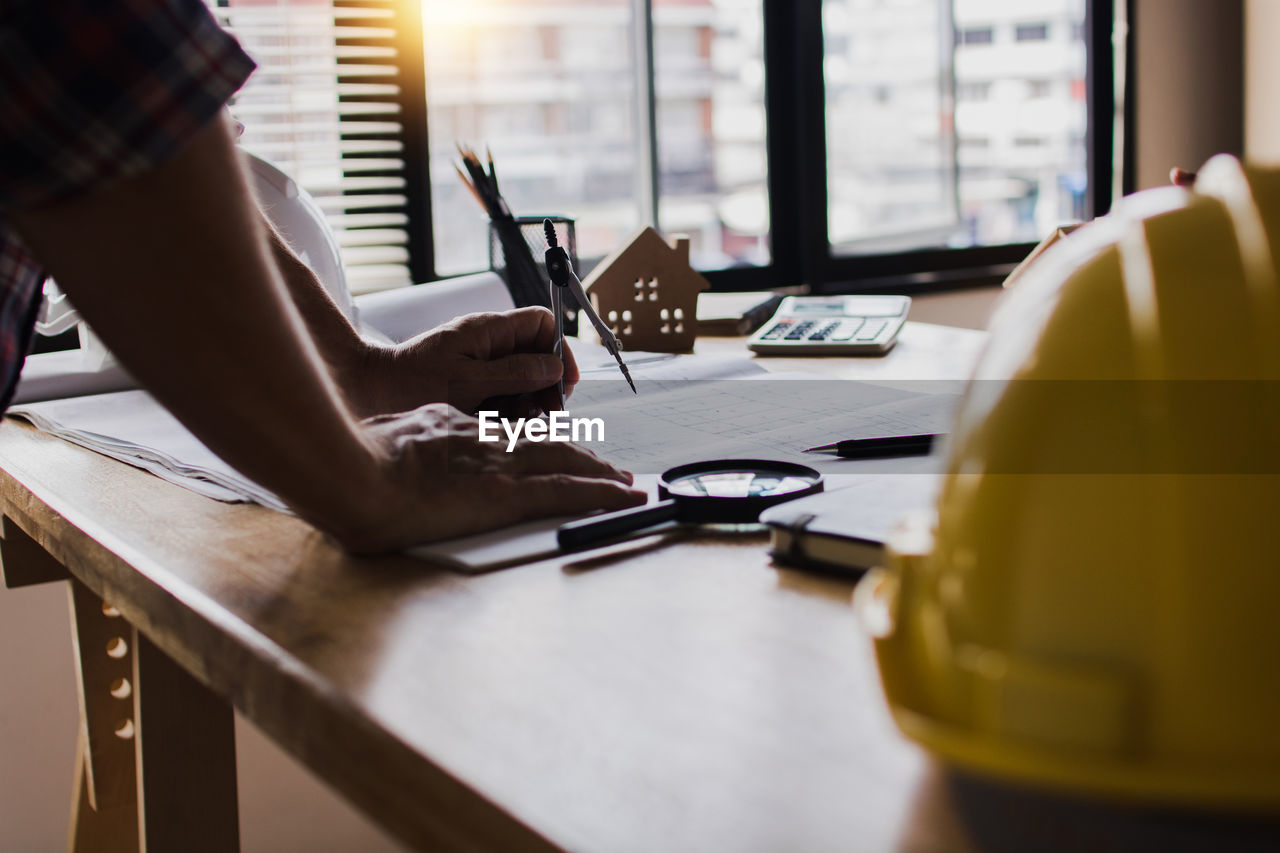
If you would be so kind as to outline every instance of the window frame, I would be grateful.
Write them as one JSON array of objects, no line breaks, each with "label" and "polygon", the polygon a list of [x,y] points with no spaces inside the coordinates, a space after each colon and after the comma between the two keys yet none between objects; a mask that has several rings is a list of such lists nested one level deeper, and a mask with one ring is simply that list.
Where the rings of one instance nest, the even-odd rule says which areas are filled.
[{"label": "window frame", "polygon": [[[403,150],[408,241],[409,269],[413,283],[422,283],[439,279],[436,273],[430,187],[430,156],[427,113],[423,11],[420,0],[400,0],[401,17],[407,21],[409,32],[400,32],[397,42],[400,57],[399,68],[401,135]],[[361,6],[360,0],[334,0],[335,5]]]},{"label": "window frame", "polygon": [[[772,262],[767,265],[703,271],[715,291],[744,291],[807,284],[813,293],[885,292],[907,294],[999,282],[1034,246],[1026,243],[956,248],[930,248],[891,253],[842,256],[834,254],[828,239],[822,0],[762,0],[764,23],[766,145]],[[1085,201],[1087,218],[1104,214],[1111,208],[1115,174],[1113,163],[1116,68],[1111,47],[1117,0],[1085,0],[1086,78],[1086,160],[1089,183]],[[420,26],[402,40],[401,82],[410,239],[410,270],[415,283],[436,280],[432,235],[423,34]],[[420,0],[403,3],[408,21],[422,21]],[[1131,172],[1127,146],[1120,185],[1129,186]],[[647,92],[654,91],[652,62],[647,66]],[[652,12],[650,0],[634,4]],[[360,0],[335,0],[335,3],[359,5]]]}]

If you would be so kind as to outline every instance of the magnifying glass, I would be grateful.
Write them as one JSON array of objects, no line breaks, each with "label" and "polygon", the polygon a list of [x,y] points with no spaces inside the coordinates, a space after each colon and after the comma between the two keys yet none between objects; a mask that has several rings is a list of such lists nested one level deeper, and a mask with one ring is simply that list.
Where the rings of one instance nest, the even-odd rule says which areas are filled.
[{"label": "magnifying glass", "polygon": [[730,459],[695,463],[674,467],[663,473],[658,484],[659,502],[566,523],[557,528],[557,543],[564,552],[580,550],[621,535],[669,521],[692,523],[749,523],[757,521],[762,510],[774,505],[823,490],[822,474],[810,467],[788,462],[747,459]]}]

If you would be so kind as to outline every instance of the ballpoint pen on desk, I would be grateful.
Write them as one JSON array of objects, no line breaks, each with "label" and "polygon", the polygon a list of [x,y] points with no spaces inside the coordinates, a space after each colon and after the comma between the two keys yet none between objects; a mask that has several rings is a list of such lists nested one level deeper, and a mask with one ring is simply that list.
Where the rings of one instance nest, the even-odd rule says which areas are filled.
[{"label": "ballpoint pen on desk", "polygon": [[[552,283],[552,299],[558,303],[563,287],[568,287],[599,336],[604,347],[613,356],[633,393],[638,393],[627,366],[620,355],[621,345],[611,330],[600,317],[592,305],[571,265],[567,252],[558,243],[553,225],[550,220],[544,220],[544,229],[549,248],[545,251],[545,259],[549,277]],[[562,325],[562,313],[556,309],[556,338],[558,347],[563,348]],[[560,393],[563,399],[563,381]],[[563,357],[562,351],[558,349],[558,353]]]},{"label": "ballpoint pen on desk", "polygon": [[840,457],[854,459],[899,456],[912,456],[929,455],[936,440],[945,436],[938,434],[918,434],[920,435],[892,436],[846,440],[807,449],[803,452],[833,453]]}]

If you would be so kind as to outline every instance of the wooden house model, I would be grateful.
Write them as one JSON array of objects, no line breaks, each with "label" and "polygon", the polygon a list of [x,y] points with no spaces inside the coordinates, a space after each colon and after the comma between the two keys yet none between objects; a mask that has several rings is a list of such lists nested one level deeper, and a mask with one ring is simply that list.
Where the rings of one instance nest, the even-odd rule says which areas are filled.
[{"label": "wooden house model", "polygon": [[696,314],[698,294],[710,286],[708,281],[690,266],[688,237],[678,236],[670,243],[652,227],[644,227],[635,233],[599,264],[582,283],[598,314],[612,329],[625,349],[664,352],[682,352],[691,350],[697,334]]}]

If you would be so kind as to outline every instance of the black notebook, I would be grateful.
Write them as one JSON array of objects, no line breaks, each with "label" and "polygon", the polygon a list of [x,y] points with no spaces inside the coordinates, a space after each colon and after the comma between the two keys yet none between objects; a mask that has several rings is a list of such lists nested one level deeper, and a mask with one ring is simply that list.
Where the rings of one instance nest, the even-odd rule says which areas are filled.
[{"label": "black notebook", "polygon": [[884,555],[884,542],[891,531],[908,515],[932,507],[940,480],[937,474],[879,474],[860,477],[853,484],[778,505],[765,511],[759,520],[769,526],[771,534],[770,552],[776,561],[787,565],[840,573],[855,573],[880,564]]}]

